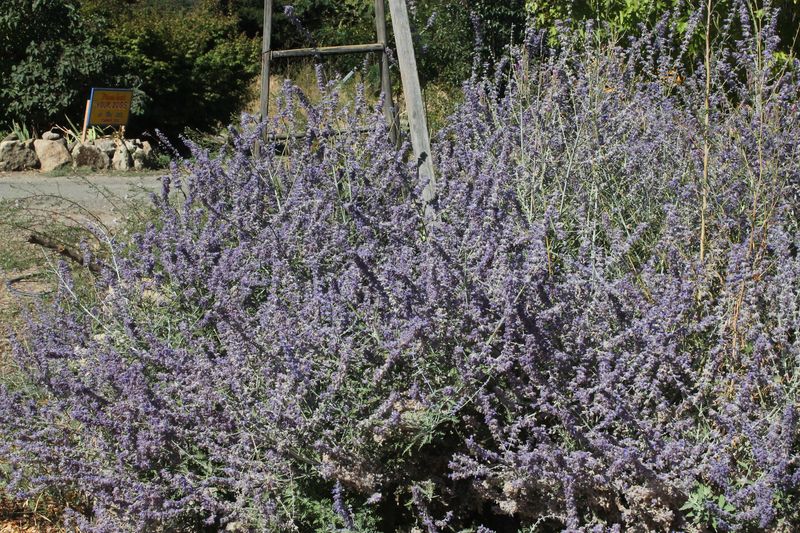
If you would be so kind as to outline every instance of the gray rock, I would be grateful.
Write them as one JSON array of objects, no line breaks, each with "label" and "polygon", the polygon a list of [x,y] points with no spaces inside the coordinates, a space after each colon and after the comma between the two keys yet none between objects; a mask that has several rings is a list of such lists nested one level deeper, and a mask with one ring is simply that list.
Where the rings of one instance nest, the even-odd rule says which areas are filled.
[{"label": "gray rock", "polygon": [[129,151],[123,146],[119,146],[116,150],[113,156],[112,163],[112,167],[114,170],[129,171],[133,166],[133,162]]},{"label": "gray rock", "polygon": [[62,137],[60,134],[53,132],[45,132],[42,136],[43,141],[44,140],[55,141],[62,139]]},{"label": "gray rock", "polygon": [[56,142],[58,142],[62,144],[68,152],[71,152],[71,148],[68,144],[68,140],[66,138],[62,137],[56,140]]},{"label": "gray rock", "polygon": [[133,159],[134,170],[139,171],[143,170],[146,166],[146,156],[144,150],[138,147],[134,152],[132,157]]},{"label": "gray rock", "polygon": [[134,153],[134,161],[138,158],[141,162],[143,168],[156,168],[158,162],[157,158],[158,154],[146,140],[142,146],[138,148]]},{"label": "gray rock", "polygon": [[4,172],[8,171],[8,163],[4,161],[0,161],[0,172]]},{"label": "gray rock", "polygon": [[17,171],[36,168],[40,163],[30,141],[11,140],[0,142],[0,162],[5,163],[5,167],[7,171]]},{"label": "gray rock", "polygon": [[76,144],[72,150],[73,167],[86,167],[97,170],[103,170],[108,168],[110,164],[109,156],[102,150],[95,146],[80,144]]},{"label": "gray rock", "polygon": [[155,153],[151,144],[147,141],[143,141],[139,147],[137,147],[133,154],[134,166],[136,170],[141,170],[155,165]]},{"label": "gray rock", "polygon": [[11,141],[15,141],[19,140],[19,138],[17,134],[12,132],[2,139],[2,142]]},{"label": "gray rock", "polygon": [[114,154],[117,150],[117,146],[116,142],[112,139],[108,138],[95,139],[92,144],[104,152],[105,152],[109,159],[113,158]]},{"label": "gray rock", "polygon": [[150,161],[152,157],[154,157],[153,149],[152,146],[149,141],[143,141],[141,147],[145,155],[145,157],[146,161]]},{"label": "gray rock", "polygon": [[137,146],[134,140],[125,140],[124,142],[127,149],[132,153],[134,153],[137,147]]},{"label": "gray rock", "polygon": [[47,172],[61,168],[71,164],[72,159],[64,143],[54,140],[46,140],[43,139],[34,141],[34,148],[43,172]]}]

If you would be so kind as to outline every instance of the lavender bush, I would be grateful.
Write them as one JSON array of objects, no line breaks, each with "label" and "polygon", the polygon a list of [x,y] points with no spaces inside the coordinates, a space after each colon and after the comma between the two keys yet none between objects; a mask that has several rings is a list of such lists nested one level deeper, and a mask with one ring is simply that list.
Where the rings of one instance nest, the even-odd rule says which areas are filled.
[{"label": "lavender bush", "polygon": [[[475,76],[464,85],[464,102],[436,140],[434,152],[439,186],[433,217],[426,217],[415,163],[389,143],[379,109],[369,109],[361,98],[344,112],[331,83],[324,87],[325,100],[314,106],[290,85],[270,131],[288,131],[300,120],[308,133],[281,155],[273,144],[254,157],[250,150],[262,127],[247,120],[229,148],[217,157],[199,148],[165,180],[154,223],[130,242],[115,244],[94,300],[78,298],[65,268],[56,306],[32,323],[14,353],[24,380],[0,387],[0,454],[7,490],[21,497],[47,492],[71,497],[66,522],[87,531],[299,530],[465,531],[556,530],[791,530],[800,526],[800,444],[797,407],[800,387],[800,269],[798,219],[800,128],[798,64],[776,64],[770,11],[756,22],[742,9],[721,22],[740,41],[689,72],[680,66],[686,44],[669,20],[623,48],[595,40],[590,26],[581,41],[566,32],[555,50],[534,30],[493,77]],[[371,124],[366,136],[333,133]],[[704,13],[689,22],[702,29]]]}]

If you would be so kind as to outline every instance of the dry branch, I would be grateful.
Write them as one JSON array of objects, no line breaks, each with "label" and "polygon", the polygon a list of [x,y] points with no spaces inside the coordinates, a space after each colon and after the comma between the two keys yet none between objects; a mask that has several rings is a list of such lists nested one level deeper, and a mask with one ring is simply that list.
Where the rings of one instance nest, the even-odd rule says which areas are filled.
[{"label": "dry branch", "polygon": [[61,243],[55,241],[40,234],[32,233],[27,238],[27,243],[35,244],[54,251],[63,256],[89,269],[94,274],[100,274],[101,270],[101,265],[95,261],[86,262],[82,254],[75,250]]}]

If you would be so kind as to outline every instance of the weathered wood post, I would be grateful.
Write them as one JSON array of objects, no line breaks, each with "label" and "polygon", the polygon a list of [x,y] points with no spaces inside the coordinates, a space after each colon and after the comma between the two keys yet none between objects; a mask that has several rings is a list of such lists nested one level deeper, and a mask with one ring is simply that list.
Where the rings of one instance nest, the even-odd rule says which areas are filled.
[{"label": "weathered wood post", "polygon": [[418,163],[420,179],[426,182],[423,192],[423,200],[426,205],[426,217],[433,218],[433,210],[431,203],[435,200],[437,187],[434,174],[429,135],[416,63],[408,15],[405,0],[389,0],[389,4],[403,89],[407,111],[413,151]]},{"label": "weathered wood post", "polygon": [[387,45],[386,17],[385,10],[385,0],[375,0],[375,23],[378,43],[384,46],[381,55],[381,85],[384,98],[383,109],[384,107],[384,115],[389,126],[390,139],[395,143],[399,142],[398,128],[392,95]]},{"label": "weathered wood post", "polygon": [[[263,28],[262,39],[262,51],[261,55],[262,65],[260,95],[260,120],[265,123],[268,119],[269,103],[269,86],[271,55],[271,35],[273,0],[264,0]],[[262,137],[265,144],[267,140],[267,131],[265,127]],[[258,155],[259,149],[257,144],[256,152]]]}]

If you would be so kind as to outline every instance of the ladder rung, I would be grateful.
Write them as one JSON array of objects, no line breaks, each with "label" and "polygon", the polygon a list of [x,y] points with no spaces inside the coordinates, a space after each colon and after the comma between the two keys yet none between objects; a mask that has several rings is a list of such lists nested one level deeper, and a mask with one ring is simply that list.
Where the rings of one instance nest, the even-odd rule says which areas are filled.
[{"label": "ladder rung", "polygon": [[[338,130],[327,132],[323,132],[319,134],[320,137],[324,138],[351,133],[367,133],[373,131],[374,128],[370,127],[359,127],[354,130]],[[306,137],[308,133],[297,132],[299,133],[277,134],[267,133],[269,139],[279,141],[283,141],[291,139],[302,139]]]},{"label": "ladder rung", "polygon": [[280,50],[271,51],[272,58],[304,57],[308,57],[320,55],[333,55],[359,53],[382,52],[384,49],[384,45],[380,43],[371,44],[351,45],[313,48],[307,48]]}]

